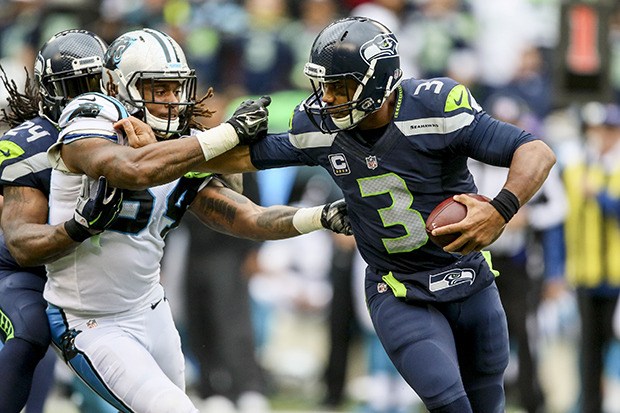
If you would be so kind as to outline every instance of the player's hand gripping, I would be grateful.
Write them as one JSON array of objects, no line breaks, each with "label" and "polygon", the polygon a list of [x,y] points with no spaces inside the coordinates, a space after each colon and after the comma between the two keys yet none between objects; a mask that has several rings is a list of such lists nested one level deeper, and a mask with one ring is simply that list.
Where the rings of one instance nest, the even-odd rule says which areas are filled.
[{"label": "player's hand gripping", "polygon": [[323,208],[321,215],[321,223],[323,227],[336,233],[348,235],[353,235],[350,223],[346,204],[343,198],[342,199],[326,204]]},{"label": "player's hand gripping", "polygon": [[139,148],[146,145],[157,142],[156,136],[151,127],[146,123],[133,116],[129,116],[118,121],[113,125],[115,129],[123,133],[129,145],[134,148]]},{"label": "player's hand gripping", "polygon": [[81,242],[90,237],[98,234],[102,232],[110,226],[120,213],[123,197],[122,189],[114,188],[109,186],[105,177],[99,177],[97,191],[93,198],[91,197],[88,177],[85,174],[82,179],[82,185],[73,218],[65,223],[65,228],[69,236],[76,242]]},{"label": "player's hand gripping", "polygon": [[480,251],[495,241],[502,233],[506,225],[506,223],[501,216],[490,203],[479,200],[465,194],[454,195],[454,200],[463,204],[467,207],[467,214],[464,220],[457,223],[443,226],[433,230],[434,235],[439,235],[456,232],[462,233],[457,239],[443,248],[447,252],[458,253],[464,255],[471,253],[473,251]]},{"label": "player's hand gripping", "polygon": [[268,129],[268,111],[267,107],[271,102],[270,96],[263,96],[257,100],[247,100],[241,103],[227,122],[233,126],[238,136],[240,145],[248,145],[265,137]]}]

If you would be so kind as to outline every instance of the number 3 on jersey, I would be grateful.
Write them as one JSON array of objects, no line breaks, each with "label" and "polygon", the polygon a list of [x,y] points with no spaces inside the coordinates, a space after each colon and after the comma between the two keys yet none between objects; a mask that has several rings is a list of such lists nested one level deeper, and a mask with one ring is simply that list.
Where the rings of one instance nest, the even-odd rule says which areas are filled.
[{"label": "number 3 on jersey", "polygon": [[367,197],[385,194],[389,194],[392,200],[392,204],[386,208],[382,208],[377,211],[385,228],[397,225],[404,227],[406,235],[393,238],[382,238],[382,241],[388,253],[392,254],[397,253],[409,252],[421,247],[427,242],[428,238],[425,229],[425,223],[420,213],[416,210],[410,208],[413,202],[413,196],[407,187],[404,180],[394,173],[389,173],[378,176],[358,179],[358,183],[362,197]]}]

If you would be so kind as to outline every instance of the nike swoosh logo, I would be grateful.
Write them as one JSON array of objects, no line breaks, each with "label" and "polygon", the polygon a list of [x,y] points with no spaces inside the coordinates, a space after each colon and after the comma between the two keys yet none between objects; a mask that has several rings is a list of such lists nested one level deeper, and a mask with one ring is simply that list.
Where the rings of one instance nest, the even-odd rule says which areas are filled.
[{"label": "nike swoosh logo", "polygon": [[95,102],[96,100],[97,99],[93,96],[88,96],[90,97],[83,97],[79,98],[79,100],[83,100]]},{"label": "nike swoosh logo", "polygon": [[159,304],[162,300],[161,299],[155,303],[151,304],[151,309],[154,310]]},{"label": "nike swoosh logo", "polygon": [[7,151],[0,149],[0,152],[3,156],[8,157],[11,155],[10,150],[5,150]]},{"label": "nike swoosh logo", "polygon": [[460,96],[458,100],[456,99],[454,99],[454,104],[455,102],[456,106],[460,106],[463,100],[463,97],[464,93],[462,90]]},{"label": "nike swoosh logo", "polygon": [[252,126],[258,123],[259,123],[265,119],[263,118],[259,118],[259,119],[247,117],[245,121],[246,124],[251,127]]}]

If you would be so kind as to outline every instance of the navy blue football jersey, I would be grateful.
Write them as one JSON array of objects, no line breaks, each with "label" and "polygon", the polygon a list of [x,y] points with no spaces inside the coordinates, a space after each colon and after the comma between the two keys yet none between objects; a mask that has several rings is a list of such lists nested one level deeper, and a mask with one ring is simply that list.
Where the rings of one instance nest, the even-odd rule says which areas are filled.
[{"label": "navy blue football jersey", "polygon": [[327,134],[321,133],[309,119],[301,105],[296,108],[292,118],[289,133],[273,134],[251,146],[250,155],[255,168],[263,169],[293,165],[318,165],[326,169],[343,192],[359,250],[370,267],[382,272],[394,272],[406,274],[440,268],[466,260],[476,259],[479,253],[470,254],[466,257],[445,252],[430,241],[425,230],[425,220],[434,207],[449,196],[462,193],[476,193],[477,189],[466,164],[469,157],[494,165],[508,167],[514,152],[519,146],[536,138],[520,129],[492,118],[484,112],[466,87],[447,77],[427,80],[408,79],[399,86],[394,118],[386,128],[379,131],[382,135],[372,144],[365,143],[356,130]]},{"label": "navy blue football jersey", "polygon": [[[58,136],[58,130],[54,124],[44,117],[39,117],[26,121],[20,125],[6,132],[0,139],[0,194],[5,186],[23,186],[35,188],[48,195],[50,190],[51,167],[47,157],[47,150],[56,140]],[[12,267],[16,269],[19,267],[9,252],[2,237],[0,245],[0,261],[5,269]],[[37,272],[44,276],[45,272],[44,267],[37,267]]]}]

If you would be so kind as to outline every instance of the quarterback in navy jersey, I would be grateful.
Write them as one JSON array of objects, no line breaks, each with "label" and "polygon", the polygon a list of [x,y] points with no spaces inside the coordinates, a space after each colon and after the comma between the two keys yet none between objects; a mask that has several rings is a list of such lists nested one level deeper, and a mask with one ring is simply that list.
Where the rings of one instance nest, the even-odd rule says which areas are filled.
[{"label": "quarterback in navy jersey", "polygon": [[[425,219],[436,205],[449,196],[466,193],[476,193],[477,189],[466,165],[468,156],[495,165],[508,167],[516,148],[535,139],[532,135],[493,119],[481,109],[465,87],[448,78],[439,78],[428,80],[408,79],[395,89],[396,109],[392,120],[371,145],[364,137],[365,131],[356,129],[324,134],[312,123],[301,105],[294,112],[291,130],[286,134],[272,135],[251,147],[250,153],[253,165],[259,169],[300,164],[321,166],[327,170],[344,193],[357,243],[364,259],[375,269],[383,272],[387,270],[405,276],[413,272],[435,271],[438,265],[444,267],[458,262],[461,267],[477,266],[484,260],[479,253],[467,254],[457,258],[429,241],[425,229]],[[411,290],[411,294],[427,294],[422,298],[442,301],[454,298],[455,291],[440,288],[435,295],[431,284],[426,291]],[[426,275],[419,281],[426,285]]]},{"label": "quarterback in navy jersey", "polygon": [[[238,147],[206,164],[217,172],[237,172],[297,165],[321,166],[327,170],[343,192],[357,245],[368,266],[366,273],[366,299],[373,324],[382,343],[400,373],[422,399],[429,412],[494,413],[504,412],[503,374],[509,358],[506,318],[499,298],[489,254],[480,251],[495,240],[518,208],[530,199],[543,183],[556,158],[549,147],[530,133],[494,119],[484,112],[466,87],[448,78],[402,80],[396,38],[388,28],[371,19],[352,17],[333,22],[316,37],[304,70],[313,85],[314,94],[295,108],[288,134],[271,134],[246,148]],[[425,230],[425,221],[433,207],[451,195],[469,209],[465,220],[433,230],[434,234],[460,233],[460,237],[442,249],[430,242]],[[464,195],[478,192],[467,166],[468,157],[510,169],[505,186],[490,203]]]},{"label": "quarterback in navy jersey", "polygon": [[42,411],[46,396],[53,379],[53,364],[42,363],[44,371],[37,373],[41,379],[29,399],[35,369],[45,354],[51,341],[50,329],[45,311],[47,304],[42,295],[47,274],[43,264],[63,255],[76,246],[77,242],[65,231],[64,223],[55,226],[47,225],[51,170],[46,151],[58,138],[58,116],[69,100],[79,94],[93,90],[100,90],[103,55],[108,45],[92,32],[77,29],[59,32],[50,38],[40,49],[35,64],[35,88],[27,84],[26,91],[21,94],[7,78],[2,79],[9,94],[9,107],[0,121],[12,127],[0,139],[0,192],[3,196],[2,227],[3,233],[0,237],[0,337],[5,345],[0,351],[0,364],[3,370],[0,376],[0,411],[8,413],[20,413],[28,400],[27,411]]}]

